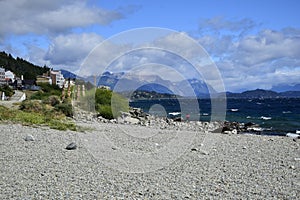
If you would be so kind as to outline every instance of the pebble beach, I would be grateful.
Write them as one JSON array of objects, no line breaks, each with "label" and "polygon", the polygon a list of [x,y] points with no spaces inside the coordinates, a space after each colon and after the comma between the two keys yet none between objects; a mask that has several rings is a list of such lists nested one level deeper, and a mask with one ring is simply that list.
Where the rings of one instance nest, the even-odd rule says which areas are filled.
[{"label": "pebble beach", "polygon": [[[212,133],[213,128],[194,130],[175,130],[127,124],[118,125],[111,123],[90,122],[86,123],[80,122],[81,131],[60,131],[41,126],[37,127],[24,126],[17,124],[0,124],[0,160],[0,199],[300,199],[300,141],[286,137],[243,134],[228,134]],[[137,153],[140,157],[123,157],[125,152]],[[66,147],[72,142],[76,143],[76,148],[68,151]],[[177,146],[173,146],[172,140],[184,141]],[[152,165],[147,162],[148,157],[153,160]],[[191,135],[193,140],[185,142]]]}]

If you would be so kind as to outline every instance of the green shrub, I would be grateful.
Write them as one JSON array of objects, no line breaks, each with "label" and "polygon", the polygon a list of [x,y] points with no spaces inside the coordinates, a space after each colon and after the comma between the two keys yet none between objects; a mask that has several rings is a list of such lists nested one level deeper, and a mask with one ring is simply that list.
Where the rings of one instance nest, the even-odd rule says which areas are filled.
[{"label": "green shrub", "polygon": [[107,119],[112,119],[114,118],[111,107],[110,105],[98,105],[98,109],[97,111],[99,112],[100,116],[101,116]]},{"label": "green shrub", "polygon": [[41,90],[31,95],[30,99],[34,100],[45,100],[49,97],[52,96],[56,96],[60,97],[62,94],[62,89],[60,88],[56,85],[51,85],[48,83],[40,83],[39,85],[41,88]]},{"label": "green shrub", "polygon": [[110,90],[104,89],[97,89],[95,95],[95,107],[97,112],[103,117],[109,119],[117,118],[119,116],[121,112],[119,111],[126,112],[129,110],[128,104],[128,101],[122,96]]},{"label": "green shrub", "polygon": [[63,103],[72,104],[72,99],[70,98],[65,98],[63,101]]},{"label": "green shrub", "polygon": [[42,91],[38,91],[34,93],[30,96],[30,98],[28,99],[33,100],[42,100],[46,99],[48,95]]},{"label": "green shrub", "polygon": [[97,106],[97,104],[100,105],[111,105],[111,100],[113,92],[111,90],[103,89],[97,89],[95,95],[95,101]]},{"label": "green shrub", "polygon": [[26,100],[22,102],[20,106],[20,110],[26,111],[29,112],[33,112],[42,113],[44,110],[44,105],[41,101],[37,100]]},{"label": "green shrub", "polygon": [[14,90],[7,85],[2,86],[0,87],[0,91],[4,92],[6,94],[4,95],[10,97],[14,94]]},{"label": "green shrub", "polygon": [[58,87],[60,86],[56,85],[51,85],[48,83],[41,83],[37,84],[41,87],[41,91],[42,90],[46,93],[53,93],[51,94],[58,92],[60,92],[61,94],[62,89]]},{"label": "green shrub", "polygon": [[13,112],[9,109],[3,106],[0,106],[0,120],[7,120],[14,119],[16,114],[16,112]]},{"label": "green shrub", "polygon": [[48,105],[54,106],[58,105],[60,102],[60,98],[58,96],[52,95],[50,96],[42,102],[48,104],[50,104]]},{"label": "green shrub", "polygon": [[55,107],[56,111],[60,111],[61,112],[68,117],[72,117],[73,115],[73,111],[72,104],[66,103],[60,103],[62,104],[57,104]]}]

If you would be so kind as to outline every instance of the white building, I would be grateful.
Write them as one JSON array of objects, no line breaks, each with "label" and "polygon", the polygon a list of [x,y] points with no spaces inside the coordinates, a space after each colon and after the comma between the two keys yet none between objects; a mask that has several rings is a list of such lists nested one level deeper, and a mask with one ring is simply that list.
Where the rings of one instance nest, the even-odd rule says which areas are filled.
[{"label": "white building", "polygon": [[7,80],[11,79],[12,82],[16,81],[15,80],[15,74],[12,72],[8,70],[8,71],[5,72],[5,79]]},{"label": "white building", "polygon": [[57,85],[61,88],[63,88],[65,80],[63,74],[62,76],[61,71],[57,70],[54,70],[50,72],[50,76],[52,80],[52,84],[55,85]]},{"label": "white building", "polygon": [[1,67],[0,68],[0,85],[2,85],[6,84],[5,75],[5,69]]}]

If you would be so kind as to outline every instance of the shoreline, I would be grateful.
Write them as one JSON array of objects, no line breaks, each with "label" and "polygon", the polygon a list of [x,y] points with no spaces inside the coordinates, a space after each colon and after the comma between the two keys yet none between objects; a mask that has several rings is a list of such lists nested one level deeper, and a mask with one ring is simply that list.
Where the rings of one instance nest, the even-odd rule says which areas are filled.
[{"label": "shoreline", "polygon": [[123,124],[130,124],[145,127],[143,126],[158,127],[162,129],[185,130],[192,131],[208,131],[216,133],[229,134],[246,134],[257,135],[274,136],[278,136],[285,137],[289,133],[296,133],[296,130],[292,131],[278,131],[268,128],[263,127],[259,124],[251,122],[246,123],[234,121],[204,121],[182,120],[184,119],[179,120],[175,118],[162,117],[151,115],[143,111],[139,108],[132,108],[128,113],[123,112],[121,116],[116,119],[109,120],[104,118],[100,116],[97,117],[94,113],[89,113],[82,110],[76,109],[74,119],[81,122],[98,122],[102,123]]}]

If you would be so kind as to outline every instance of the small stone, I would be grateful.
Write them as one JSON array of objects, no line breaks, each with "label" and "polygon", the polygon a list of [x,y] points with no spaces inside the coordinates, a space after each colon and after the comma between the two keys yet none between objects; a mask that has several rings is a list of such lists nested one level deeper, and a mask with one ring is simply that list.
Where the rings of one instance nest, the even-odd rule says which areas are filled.
[{"label": "small stone", "polygon": [[31,135],[27,135],[24,140],[27,141],[34,141],[36,139]]},{"label": "small stone", "polygon": [[112,150],[117,150],[117,148],[116,147],[112,147]]},{"label": "small stone", "polygon": [[295,169],[295,166],[291,165],[290,168],[291,169]]},{"label": "small stone", "polygon": [[74,142],[70,143],[66,148],[68,150],[75,150],[77,147],[76,143]]},{"label": "small stone", "polygon": [[206,151],[202,150],[201,153],[201,154],[205,155],[209,155],[210,154]]},{"label": "small stone", "polygon": [[192,148],[191,151],[198,151],[198,149],[196,148]]},{"label": "small stone", "polygon": [[241,147],[244,149],[247,149],[247,147],[245,146]]}]

